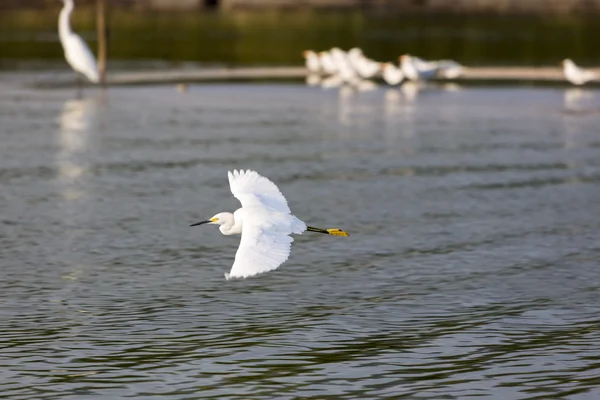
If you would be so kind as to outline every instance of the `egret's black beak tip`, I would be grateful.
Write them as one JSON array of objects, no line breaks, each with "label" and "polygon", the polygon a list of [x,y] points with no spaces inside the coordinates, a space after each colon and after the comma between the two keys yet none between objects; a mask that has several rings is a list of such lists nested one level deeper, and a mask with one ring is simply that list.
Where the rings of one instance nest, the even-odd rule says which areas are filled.
[{"label": "egret's black beak tip", "polygon": [[189,227],[199,226],[200,225],[212,222],[213,221],[207,220],[203,220],[205,221],[202,221],[189,225]]}]

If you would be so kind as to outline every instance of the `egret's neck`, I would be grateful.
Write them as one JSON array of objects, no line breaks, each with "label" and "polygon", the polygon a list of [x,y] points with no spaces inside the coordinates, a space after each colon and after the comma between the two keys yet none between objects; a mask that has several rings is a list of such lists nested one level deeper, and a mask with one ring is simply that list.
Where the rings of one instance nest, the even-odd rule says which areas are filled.
[{"label": "egret's neck", "polygon": [[222,224],[219,228],[222,234],[226,235],[241,234],[242,230],[243,221],[243,217],[242,212],[239,212],[241,209],[232,214],[230,214],[230,218]]},{"label": "egret's neck", "polygon": [[73,0],[66,0],[64,5],[60,13],[59,18],[59,35],[61,39],[65,38],[73,33],[70,26],[70,16],[72,12],[74,7]]}]

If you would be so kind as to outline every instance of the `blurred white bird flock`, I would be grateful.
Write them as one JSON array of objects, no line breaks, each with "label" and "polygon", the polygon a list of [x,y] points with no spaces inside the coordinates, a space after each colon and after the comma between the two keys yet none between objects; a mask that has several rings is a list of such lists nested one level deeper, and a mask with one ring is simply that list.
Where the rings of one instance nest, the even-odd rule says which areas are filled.
[{"label": "blurred white bird flock", "polygon": [[337,236],[349,236],[346,232],[336,228],[324,229],[307,226],[304,222],[292,215],[286,199],[275,184],[267,178],[251,170],[236,170],[227,173],[232,194],[241,202],[242,207],[233,213],[225,212],[218,213],[209,219],[195,223],[189,226],[196,226],[206,224],[220,225],[219,229],[223,235],[242,234],[241,239],[231,271],[225,274],[226,279],[249,277],[276,269],[289,258],[293,239],[290,234],[301,234],[306,231],[314,232]]},{"label": "blurred white bird flock", "polygon": [[[399,85],[406,81],[421,82],[432,80],[455,80],[463,75],[465,67],[456,61],[447,59],[430,61],[408,54],[401,55],[398,59],[398,65],[391,62],[379,62],[366,57],[361,49],[355,47],[347,51],[334,46],[331,50],[316,52],[308,49],[303,52],[307,73],[306,82],[313,87],[319,85],[323,88],[330,88],[344,86],[348,86],[359,91],[371,89],[375,87],[374,79],[380,78],[387,84],[391,86]],[[575,85],[581,85],[598,79],[597,75],[592,71],[581,69],[570,58],[562,61],[564,79]]]},{"label": "blurred white bird flock", "polygon": [[365,56],[362,49],[355,47],[347,51],[335,47],[327,51],[316,52],[311,50],[304,50],[305,65],[308,73],[306,80],[309,85],[319,85],[324,88],[330,88],[346,85],[360,91],[371,89],[375,87],[373,80],[381,77],[387,84],[393,86],[401,84],[404,80],[419,81],[434,79],[455,79],[462,75],[463,67],[458,62],[451,60],[427,61],[407,54],[400,56],[398,66],[390,62],[379,62]]},{"label": "blurred white bird flock", "polygon": [[562,61],[563,70],[563,74],[566,80],[575,85],[582,85],[591,81],[599,79],[593,71],[589,71],[582,69],[575,64],[572,60],[567,58]]}]

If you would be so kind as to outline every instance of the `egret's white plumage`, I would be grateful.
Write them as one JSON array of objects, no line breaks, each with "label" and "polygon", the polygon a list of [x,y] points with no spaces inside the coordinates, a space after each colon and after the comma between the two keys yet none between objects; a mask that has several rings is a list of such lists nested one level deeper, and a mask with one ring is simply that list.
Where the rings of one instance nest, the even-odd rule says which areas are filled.
[{"label": "egret's white plumage", "polygon": [[348,59],[350,63],[354,66],[354,65],[365,57],[362,51],[362,49],[356,47],[352,47],[346,54]]},{"label": "egret's white plumage", "polygon": [[66,60],[75,71],[84,75],[89,80],[94,83],[99,83],[99,75],[95,58],[81,37],[73,32],[70,26],[70,16],[74,8],[74,4],[73,0],[64,0],[64,5],[59,15],[59,38],[64,50]]},{"label": "egret's white plumage", "polygon": [[464,66],[453,60],[439,60],[435,62],[438,68],[437,73],[437,77],[445,79],[455,79],[461,76],[463,73]]},{"label": "egret's white plumage", "polygon": [[321,69],[321,62],[317,53],[311,50],[306,50],[302,53],[305,60],[305,65],[309,73],[319,73]]},{"label": "egret's white plumage", "polygon": [[397,85],[401,83],[404,78],[404,74],[403,74],[401,69],[393,64],[388,62],[382,65],[382,77],[385,82],[389,85]]},{"label": "egret's white plumage", "polygon": [[337,70],[336,64],[332,56],[329,52],[325,51],[322,51],[318,53],[318,54],[321,67],[324,74],[329,75],[336,74]]},{"label": "egret's white plumage", "polygon": [[358,74],[363,78],[367,79],[375,77],[379,75],[381,71],[381,63],[375,61],[367,58],[362,58],[364,59],[360,60],[356,67]]},{"label": "egret's white plumage", "polygon": [[436,76],[438,69],[437,65],[433,62],[426,61],[417,57],[406,54],[399,57],[401,69],[405,77],[409,80],[415,81],[420,80],[426,80],[434,78]]},{"label": "egret's white plumage", "polygon": [[335,228],[327,230],[309,227],[302,221],[292,214],[285,198],[276,185],[268,179],[251,170],[228,172],[230,188],[232,193],[241,203],[243,207],[232,213],[220,213],[208,220],[190,225],[194,226],[206,223],[220,225],[220,231],[225,235],[242,234],[240,244],[230,273],[226,274],[226,278],[245,278],[276,269],[289,258],[293,239],[290,234],[301,234],[307,230],[339,236],[349,236],[345,232]]},{"label": "egret's white plumage", "polygon": [[347,83],[352,85],[358,82],[360,78],[357,73],[352,66],[348,58],[347,53],[339,48],[333,47],[329,52],[335,65],[336,70],[336,74],[341,78],[344,83]]},{"label": "egret's white plumage", "polygon": [[597,79],[596,74],[592,71],[585,70],[579,67],[570,59],[566,59],[562,61],[563,69],[563,74],[565,78],[571,83],[575,85],[581,85],[593,80]]},{"label": "egret's white plumage", "polygon": [[347,53],[347,59],[350,65],[359,76],[365,79],[373,78],[379,74],[381,69],[381,63],[375,61],[366,57],[360,48],[355,48],[350,49]]}]

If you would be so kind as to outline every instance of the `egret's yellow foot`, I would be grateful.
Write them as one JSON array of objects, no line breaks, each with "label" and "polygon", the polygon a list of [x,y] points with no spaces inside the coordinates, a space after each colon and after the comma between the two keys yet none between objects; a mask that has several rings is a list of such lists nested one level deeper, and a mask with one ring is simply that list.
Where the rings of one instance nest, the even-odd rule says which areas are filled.
[{"label": "egret's yellow foot", "polygon": [[350,235],[346,232],[337,228],[324,229],[307,226],[307,231],[320,233],[333,235],[336,236],[348,236]]}]

